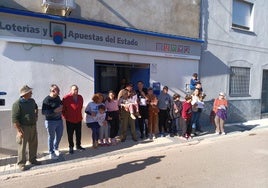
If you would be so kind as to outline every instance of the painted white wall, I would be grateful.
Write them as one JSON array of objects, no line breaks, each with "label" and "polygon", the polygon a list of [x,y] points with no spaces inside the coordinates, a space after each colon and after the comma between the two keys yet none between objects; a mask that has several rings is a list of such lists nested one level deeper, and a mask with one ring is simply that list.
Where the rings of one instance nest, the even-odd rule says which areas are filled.
[{"label": "painted white wall", "polygon": [[200,74],[203,87],[208,95],[206,99],[207,100],[217,97],[218,93],[222,91],[229,93],[229,67],[232,65],[246,66],[251,68],[250,93],[250,97],[229,97],[229,99],[234,100],[257,99],[261,99],[262,83],[262,73],[263,69],[267,69],[268,59],[268,36],[267,32],[268,27],[267,20],[268,14],[266,10],[268,7],[268,1],[264,0],[257,0],[259,1],[249,0],[254,3],[254,21],[253,32],[242,32],[232,29],[232,0],[221,1],[209,0],[203,9],[204,27],[204,31],[203,36],[206,40],[206,42],[203,46],[203,51],[200,66]]},{"label": "painted white wall", "polygon": [[[0,90],[7,92],[7,96],[0,96],[6,99],[6,106],[0,106],[0,148],[7,148],[15,151],[16,146],[14,138],[16,132],[11,123],[11,111],[12,105],[19,97],[19,90],[24,84],[28,84],[29,86],[34,88],[33,93],[33,97],[37,103],[40,110],[43,99],[49,94],[49,86],[53,83],[57,84],[60,88],[61,97],[69,92],[69,89],[72,84],[77,84],[79,87],[79,92],[84,98],[84,106],[86,106],[94,93],[94,60],[100,60],[116,62],[121,62],[155,64],[157,68],[150,74],[150,82],[159,82],[163,85],[169,86],[171,96],[175,92],[179,93],[184,97],[183,91],[186,83],[189,83],[192,72],[197,72],[198,68],[198,60],[194,60],[158,57],[121,53],[74,48],[42,45],[32,46],[28,44],[0,41]],[[44,118],[41,114],[37,124],[39,135],[39,151],[46,151],[47,135],[44,125]],[[83,134],[82,143],[87,145],[91,143],[90,138],[90,130],[83,125]],[[66,147],[68,142],[65,133],[63,139],[61,146]]]},{"label": "painted white wall", "polygon": [[6,105],[0,109],[11,109],[13,103],[19,96],[19,90],[24,84],[28,84],[29,86],[34,88],[33,95],[39,107],[41,107],[43,98],[48,95],[50,85],[54,83],[60,86],[62,96],[68,93],[69,89],[72,84],[77,84],[79,88],[79,91],[85,99],[85,105],[89,101],[94,92],[94,61],[99,60],[121,62],[155,64],[157,68],[149,74],[151,82],[159,82],[163,85],[170,86],[170,93],[178,92],[183,94],[185,83],[189,83],[192,73],[198,71],[198,60],[193,60],[158,57],[129,54],[101,51],[52,46],[41,45],[25,48],[28,44],[8,42],[1,41],[0,44],[1,53],[0,58],[0,74],[1,90],[5,91],[9,94],[3,97],[6,99]]}]

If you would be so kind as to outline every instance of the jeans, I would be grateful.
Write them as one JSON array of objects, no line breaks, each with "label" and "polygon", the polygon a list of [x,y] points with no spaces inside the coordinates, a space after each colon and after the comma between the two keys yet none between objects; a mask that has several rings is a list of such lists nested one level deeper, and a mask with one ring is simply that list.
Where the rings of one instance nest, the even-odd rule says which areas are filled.
[{"label": "jeans", "polygon": [[180,118],[175,118],[177,119],[172,119],[171,133],[173,134],[177,134],[179,129],[179,122]]},{"label": "jeans", "polygon": [[191,122],[192,128],[197,130],[198,131],[202,130],[201,129],[199,122],[200,116],[201,115],[201,111],[196,111],[198,112],[192,112]]},{"label": "jeans", "polygon": [[45,120],[45,126],[47,130],[48,134],[48,149],[50,154],[54,153],[55,150],[58,150],[59,144],[61,140],[63,133],[63,121],[61,120]]},{"label": "jeans", "polygon": [[98,141],[99,140],[100,132],[100,124],[99,126],[98,122],[94,122],[90,123],[87,123],[87,127],[90,128],[91,128],[92,132],[92,140],[93,142],[91,143],[94,143]]},{"label": "jeans", "polygon": [[108,139],[109,138],[108,134],[109,130],[109,126],[107,125],[105,126],[100,126],[99,130],[100,136],[99,138],[102,139]]}]

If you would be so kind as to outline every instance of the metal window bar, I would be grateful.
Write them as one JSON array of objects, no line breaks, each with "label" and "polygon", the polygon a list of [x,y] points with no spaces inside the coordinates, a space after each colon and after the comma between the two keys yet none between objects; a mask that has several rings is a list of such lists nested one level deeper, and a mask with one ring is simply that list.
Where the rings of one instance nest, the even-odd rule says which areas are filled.
[{"label": "metal window bar", "polygon": [[231,67],[230,84],[230,95],[234,95],[239,96],[249,95],[250,74],[250,68],[238,67]]}]

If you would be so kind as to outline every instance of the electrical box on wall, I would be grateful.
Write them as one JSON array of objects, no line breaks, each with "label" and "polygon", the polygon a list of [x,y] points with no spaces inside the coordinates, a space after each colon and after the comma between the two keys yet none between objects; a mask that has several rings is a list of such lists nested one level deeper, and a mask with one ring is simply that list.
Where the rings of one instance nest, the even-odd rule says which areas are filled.
[{"label": "electrical box on wall", "polygon": [[69,16],[71,13],[75,8],[76,7],[75,0],[43,0],[42,6],[45,13],[50,14],[58,15],[63,16]]}]

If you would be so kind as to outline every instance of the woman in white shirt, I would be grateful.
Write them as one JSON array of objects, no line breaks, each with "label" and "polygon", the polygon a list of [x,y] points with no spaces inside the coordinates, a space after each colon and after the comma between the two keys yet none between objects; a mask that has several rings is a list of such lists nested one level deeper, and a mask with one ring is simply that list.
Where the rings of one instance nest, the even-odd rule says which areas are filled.
[{"label": "woman in white shirt", "polygon": [[204,107],[204,103],[202,98],[200,96],[200,90],[197,88],[196,88],[193,93],[192,96],[192,102],[191,100],[192,108],[192,116],[191,120],[192,128],[192,135],[197,135],[198,132],[202,132],[199,121],[201,113]]}]

